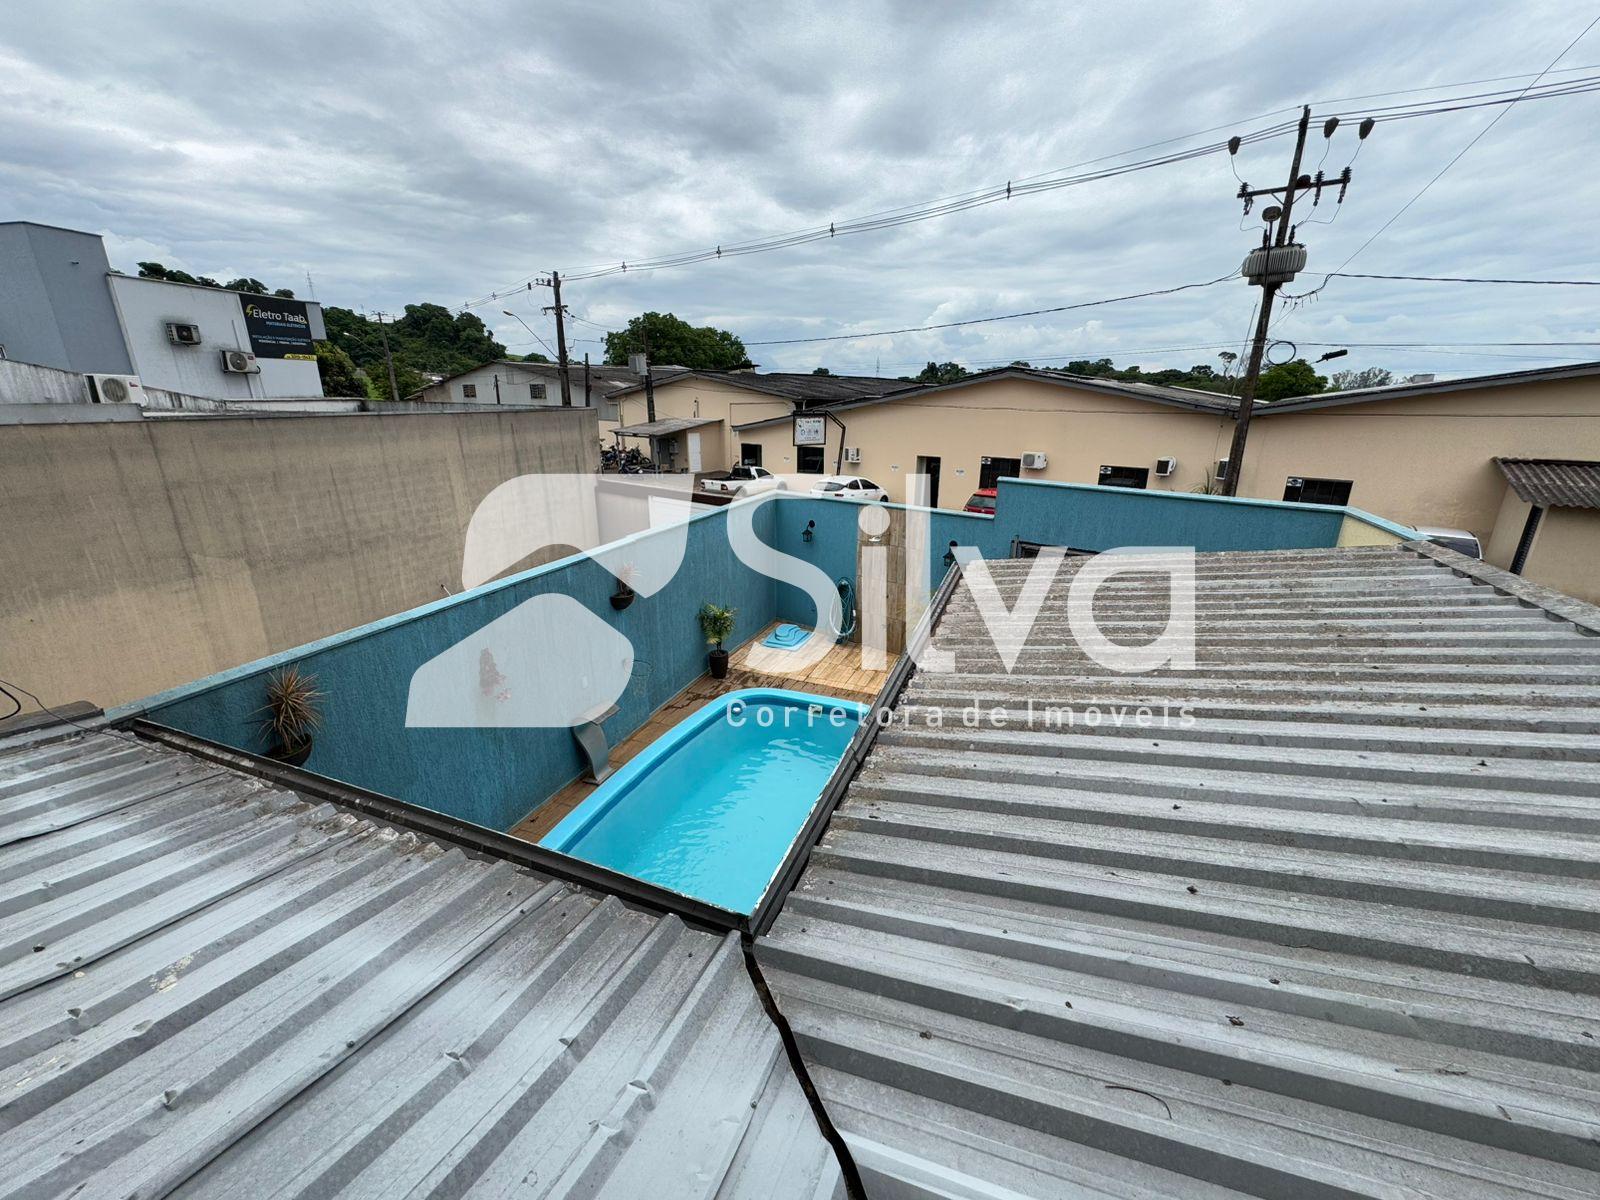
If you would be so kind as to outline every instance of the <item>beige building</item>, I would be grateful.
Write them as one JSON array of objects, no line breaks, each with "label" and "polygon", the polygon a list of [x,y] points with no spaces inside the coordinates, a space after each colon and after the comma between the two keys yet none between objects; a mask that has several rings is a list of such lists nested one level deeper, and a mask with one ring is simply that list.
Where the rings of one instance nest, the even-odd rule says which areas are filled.
[{"label": "beige building", "polygon": [[640,447],[662,470],[694,473],[720,471],[750,459],[777,472],[784,468],[760,461],[765,449],[760,441],[742,441],[735,432],[738,427],[775,418],[787,418],[796,411],[824,405],[845,404],[906,389],[910,385],[898,379],[806,374],[760,373],[753,370],[722,372],[674,370],[668,367],[654,378],[654,421],[643,384],[620,390],[613,397],[617,403],[619,422],[614,430],[602,423],[602,433],[614,433]]},{"label": "beige building", "polygon": [[[935,504],[959,509],[972,493],[1000,476],[1188,491],[1206,486],[1229,451],[1233,432],[1232,399],[1188,390],[1085,378],[1034,369],[1005,368],[954,383],[831,406],[825,447],[795,447],[793,419],[787,417],[736,424],[733,433],[740,445],[759,445],[762,464],[777,473],[857,473],[884,487],[894,501],[907,501],[906,479],[919,472],[937,479]],[[1306,397],[1256,409],[1239,495],[1353,505],[1407,525],[1465,527],[1487,543],[1498,519],[1507,484],[1493,461],[1498,457],[1600,457],[1600,364]]]},{"label": "beige building", "polygon": [[1600,461],[1557,459],[1499,458],[1495,462],[1505,486],[1503,499],[1485,550],[1485,560],[1539,584],[1593,603],[1600,603]]}]

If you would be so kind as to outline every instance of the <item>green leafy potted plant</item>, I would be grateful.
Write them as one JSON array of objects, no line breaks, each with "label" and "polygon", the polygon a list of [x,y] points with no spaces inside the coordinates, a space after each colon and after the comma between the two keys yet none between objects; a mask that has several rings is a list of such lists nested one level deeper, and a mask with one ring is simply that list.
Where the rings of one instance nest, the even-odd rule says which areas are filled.
[{"label": "green leafy potted plant", "polygon": [[263,734],[273,743],[267,751],[267,756],[293,766],[302,765],[311,754],[314,734],[321,724],[319,704],[324,694],[315,687],[316,677],[302,672],[298,666],[290,666],[272,674],[267,683],[267,703],[261,711],[267,714],[263,724]]},{"label": "green leafy potted plant", "polygon": [[722,679],[727,677],[729,655],[723,648],[723,643],[734,633],[736,609],[705,603],[699,612],[698,619],[702,633],[708,645],[714,647],[709,655],[709,672],[712,678]]},{"label": "green leafy potted plant", "polygon": [[637,569],[632,563],[622,564],[616,573],[617,588],[610,598],[610,604],[614,610],[621,611],[629,607],[637,595],[631,585],[633,580],[637,575]]}]

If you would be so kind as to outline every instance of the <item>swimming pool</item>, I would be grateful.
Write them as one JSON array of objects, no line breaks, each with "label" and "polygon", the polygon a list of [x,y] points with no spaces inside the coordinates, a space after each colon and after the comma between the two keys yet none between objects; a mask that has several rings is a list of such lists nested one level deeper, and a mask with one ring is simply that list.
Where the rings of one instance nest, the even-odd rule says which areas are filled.
[{"label": "swimming pool", "polygon": [[540,845],[742,914],[754,911],[868,710],[860,703],[777,689],[744,689],[723,695],[692,714],[628,762],[540,840]]}]

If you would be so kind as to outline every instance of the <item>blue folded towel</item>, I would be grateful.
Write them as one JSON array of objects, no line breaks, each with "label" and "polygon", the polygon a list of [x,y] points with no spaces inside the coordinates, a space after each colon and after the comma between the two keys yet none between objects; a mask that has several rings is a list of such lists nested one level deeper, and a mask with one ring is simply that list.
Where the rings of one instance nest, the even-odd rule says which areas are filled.
[{"label": "blue folded towel", "polygon": [[778,625],[762,642],[762,646],[778,649],[794,649],[804,642],[810,635],[811,631],[799,626],[787,623]]}]

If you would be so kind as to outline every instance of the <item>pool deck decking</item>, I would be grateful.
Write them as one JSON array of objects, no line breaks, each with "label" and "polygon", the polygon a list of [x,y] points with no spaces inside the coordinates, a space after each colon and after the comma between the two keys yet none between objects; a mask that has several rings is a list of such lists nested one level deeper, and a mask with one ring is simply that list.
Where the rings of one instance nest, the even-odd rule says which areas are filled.
[{"label": "pool deck decking", "polygon": [[[611,750],[610,761],[615,769],[710,700],[733,690],[758,687],[782,688],[871,703],[887,678],[888,670],[866,670],[860,665],[861,646],[851,643],[837,646],[801,677],[770,673],[792,654],[759,645],[775,625],[767,627],[730,656],[728,676],[720,681],[703,674],[656,711],[645,724]],[[565,786],[509,831],[511,837],[536,842],[595,790],[596,785],[579,779]]]}]

